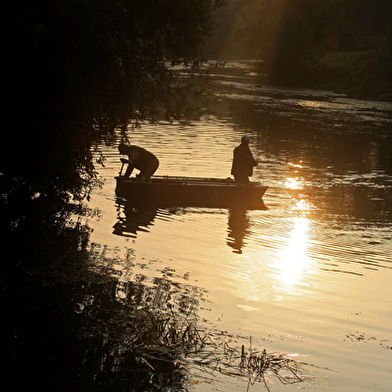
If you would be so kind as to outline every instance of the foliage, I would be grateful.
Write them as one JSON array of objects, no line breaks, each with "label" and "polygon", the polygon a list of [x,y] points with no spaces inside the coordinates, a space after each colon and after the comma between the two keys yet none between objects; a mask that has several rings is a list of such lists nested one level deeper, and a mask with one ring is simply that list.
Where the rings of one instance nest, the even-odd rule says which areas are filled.
[{"label": "foliage", "polygon": [[309,71],[309,80],[312,86],[324,89],[332,89],[340,93],[346,93],[359,98],[374,97],[380,97],[388,91],[392,91],[392,85],[388,80],[389,74],[386,68],[387,64],[384,55],[380,52],[329,52],[317,57]]},{"label": "foliage", "polygon": [[[5,64],[6,91],[5,124],[7,139],[3,143],[0,166],[2,202],[8,202],[16,188],[22,188],[27,200],[37,194],[66,196],[70,194],[78,198],[86,197],[95,177],[92,149],[103,140],[109,143],[114,142],[114,130],[120,127],[124,130],[130,121],[155,121],[159,118],[177,120],[190,115],[197,109],[196,100],[203,98],[203,93],[196,81],[197,70],[203,59],[201,48],[208,38],[214,23],[211,13],[221,4],[221,0],[190,0],[186,2],[179,0],[100,0],[8,1],[3,2],[3,13],[5,17],[3,45]],[[188,67],[188,77],[179,78],[179,66]],[[12,147],[12,155],[6,153]]]}]

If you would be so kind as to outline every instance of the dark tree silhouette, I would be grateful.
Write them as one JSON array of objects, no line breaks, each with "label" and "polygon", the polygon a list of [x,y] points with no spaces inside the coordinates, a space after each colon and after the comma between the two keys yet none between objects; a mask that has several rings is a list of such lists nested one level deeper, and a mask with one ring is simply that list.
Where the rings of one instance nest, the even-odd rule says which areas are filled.
[{"label": "dark tree silhouette", "polygon": [[[87,195],[95,177],[92,147],[103,140],[113,141],[114,129],[124,128],[132,121],[154,121],[160,118],[178,120],[191,115],[197,107],[196,100],[203,97],[202,91],[193,80],[203,59],[202,49],[214,25],[212,13],[221,4],[221,0],[116,0],[98,0],[15,1],[7,0],[2,5],[4,19],[3,30],[3,47],[5,90],[4,137],[0,165],[0,179],[3,196],[2,203],[9,201],[17,191],[29,198],[37,195],[74,196],[80,198]],[[188,77],[179,78],[175,66],[187,66]]]}]

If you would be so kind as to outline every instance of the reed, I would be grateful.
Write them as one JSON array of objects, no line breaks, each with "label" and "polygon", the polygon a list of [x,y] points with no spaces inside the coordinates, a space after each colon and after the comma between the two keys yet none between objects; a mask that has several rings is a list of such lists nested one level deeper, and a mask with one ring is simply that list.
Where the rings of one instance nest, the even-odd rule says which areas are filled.
[{"label": "reed", "polygon": [[218,372],[223,375],[248,380],[248,387],[258,382],[262,382],[267,390],[271,391],[268,384],[272,382],[271,376],[275,377],[283,384],[292,384],[305,381],[305,377],[301,374],[303,370],[299,368],[303,363],[295,361],[284,354],[280,353],[267,353],[266,349],[257,349],[253,348],[251,336],[249,339],[249,347],[239,344],[236,338],[226,336],[224,332],[217,335],[215,331],[216,336],[208,335],[208,339],[204,338],[205,345],[199,353],[204,352],[204,355],[193,361],[200,366],[203,370],[211,372]]},{"label": "reed", "polygon": [[237,378],[248,382],[248,386],[261,382],[269,392],[269,384],[273,383],[272,377],[276,378],[283,384],[293,384],[305,381],[303,362],[296,362],[287,355],[280,353],[268,353],[265,348],[255,347],[252,338],[238,337],[233,336],[226,332],[213,329],[208,330],[197,325],[197,319],[190,315],[186,316],[177,313],[148,308],[141,308],[132,310],[120,311],[115,315],[110,309],[111,314],[104,323],[99,323],[99,329],[95,332],[103,337],[103,327],[106,323],[104,330],[110,333],[106,337],[106,343],[112,347],[116,346],[115,351],[118,357],[126,358],[130,354],[140,366],[145,367],[148,371],[157,373],[168,370],[173,367],[187,369],[197,366],[204,372],[212,375],[218,373],[224,376]]},{"label": "reed", "polygon": [[[102,348],[101,372],[103,363],[107,364],[106,371],[111,373],[115,362],[116,372],[121,372],[125,376],[130,372],[149,373],[149,377],[159,378],[161,374],[180,372],[185,379],[201,370],[207,378],[213,379],[216,375],[234,378],[246,382],[249,386],[261,382],[268,392],[276,379],[283,384],[300,383],[308,379],[307,367],[312,365],[294,360],[284,353],[267,352],[267,349],[248,336],[235,336],[225,331],[218,330],[199,321],[197,314],[197,303],[188,296],[173,292],[169,293],[159,290],[145,288],[141,292],[134,290],[132,298],[136,299],[133,306],[123,303],[117,309],[101,307],[92,318],[90,314],[85,320],[84,336],[94,340],[93,346]],[[108,355],[110,351],[111,360],[107,361]]]}]

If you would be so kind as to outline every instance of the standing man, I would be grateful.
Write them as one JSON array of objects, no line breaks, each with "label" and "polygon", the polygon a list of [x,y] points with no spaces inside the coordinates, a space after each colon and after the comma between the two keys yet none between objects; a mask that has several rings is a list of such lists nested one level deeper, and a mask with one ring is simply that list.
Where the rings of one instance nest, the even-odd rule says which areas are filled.
[{"label": "standing man", "polygon": [[250,150],[249,146],[250,140],[250,136],[244,135],[241,139],[241,144],[234,149],[233,154],[233,159],[231,173],[234,177],[236,182],[241,183],[249,183],[249,178],[253,173],[253,167],[258,165],[257,161],[254,158]]},{"label": "standing man", "polygon": [[134,168],[140,170],[138,177],[145,181],[149,181],[151,176],[155,173],[159,165],[159,161],[155,155],[143,148],[133,145],[126,145],[121,143],[118,148],[120,154],[124,155],[128,155],[128,166],[124,176],[128,178],[131,174]]}]

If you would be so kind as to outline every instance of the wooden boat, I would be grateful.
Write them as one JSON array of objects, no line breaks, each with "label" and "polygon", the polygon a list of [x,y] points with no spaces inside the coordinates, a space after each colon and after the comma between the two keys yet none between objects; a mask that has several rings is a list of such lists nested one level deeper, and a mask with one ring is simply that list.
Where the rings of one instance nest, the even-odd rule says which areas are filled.
[{"label": "wooden boat", "polygon": [[251,182],[248,184],[240,184],[229,178],[227,179],[192,177],[160,176],[152,176],[150,181],[142,181],[135,177],[125,177],[120,175],[116,177],[116,192],[117,196],[133,202],[153,202],[160,206],[179,206],[202,207],[219,207],[223,208],[236,207],[244,207],[250,209],[265,209],[262,198],[268,187],[263,185],[258,182]]}]

